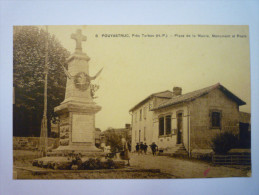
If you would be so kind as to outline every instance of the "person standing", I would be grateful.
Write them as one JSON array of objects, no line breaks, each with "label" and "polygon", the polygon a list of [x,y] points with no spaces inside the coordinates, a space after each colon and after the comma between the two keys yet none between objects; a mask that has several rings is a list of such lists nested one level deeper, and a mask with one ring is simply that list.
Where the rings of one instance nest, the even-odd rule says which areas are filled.
[{"label": "person standing", "polygon": [[128,149],[130,153],[131,151],[131,146],[130,142],[126,142],[128,143]]},{"label": "person standing", "polygon": [[143,154],[144,149],[144,145],[142,141],[140,144],[140,153]]},{"label": "person standing", "polygon": [[136,146],[136,151],[139,155],[139,150],[140,146],[138,142]]},{"label": "person standing", "polygon": [[148,147],[146,143],[145,142],[143,147],[144,151],[145,156],[146,155],[147,149]]},{"label": "person standing", "polygon": [[158,147],[155,143],[154,141],[150,146],[152,151],[153,157],[155,155],[158,148]]},{"label": "person standing", "polygon": [[127,142],[125,138],[122,138],[121,142],[122,141],[123,150],[121,154],[122,154],[121,157],[123,160],[127,160],[128,162],[128,164],[126,165],[130,166],[130,164],[129,159],[130,161],[128,146]]}]

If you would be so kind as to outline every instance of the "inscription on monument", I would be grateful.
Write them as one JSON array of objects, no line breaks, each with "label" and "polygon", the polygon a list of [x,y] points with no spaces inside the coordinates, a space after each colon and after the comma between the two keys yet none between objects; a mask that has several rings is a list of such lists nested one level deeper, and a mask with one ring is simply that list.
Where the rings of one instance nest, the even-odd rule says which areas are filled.
[{"label": "inscription on monument", "polygon": [[79,114],[73,114],[72,121],[72,142],[93,142],[93,136],[94,120],[93,115]]}]

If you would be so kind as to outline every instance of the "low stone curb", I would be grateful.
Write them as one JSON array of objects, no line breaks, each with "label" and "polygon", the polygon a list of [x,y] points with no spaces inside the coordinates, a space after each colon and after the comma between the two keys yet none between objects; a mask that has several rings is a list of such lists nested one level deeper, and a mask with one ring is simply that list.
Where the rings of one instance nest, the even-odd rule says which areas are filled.
[{"label": "low stone curb", "polygon": [[161,173],[160,169],[139,169],[130,167],[118,169],[105,169],[87,170],[56,170],[43,168],[35,167],[14,167],[14,169],[18,169],[22,170],[29,171],[36,174],[53,173],[90,173],[97,172],[102,173],[119,172],[148,172],[157,173]]}]

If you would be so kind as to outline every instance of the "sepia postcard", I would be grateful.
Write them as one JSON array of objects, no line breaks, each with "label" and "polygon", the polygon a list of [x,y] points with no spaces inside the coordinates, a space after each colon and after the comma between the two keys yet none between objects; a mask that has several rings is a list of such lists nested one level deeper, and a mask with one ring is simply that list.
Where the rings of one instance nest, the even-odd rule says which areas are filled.
[{"label": "sepia postcard", "polygon": [[100,25],[50,26],[13,26],[13,179],[163,179],[196,178],[251,177],[251,100],[249,32],[248,26],[228,25]]}]

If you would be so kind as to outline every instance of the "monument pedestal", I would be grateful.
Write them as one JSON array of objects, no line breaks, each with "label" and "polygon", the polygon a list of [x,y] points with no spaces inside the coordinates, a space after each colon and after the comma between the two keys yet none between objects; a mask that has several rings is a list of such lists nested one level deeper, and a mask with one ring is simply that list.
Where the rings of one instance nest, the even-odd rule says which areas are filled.
[{"label": "monument pedestal", "polygon": [[96,148],[95,143],[95,113],[100,111],[101,107],[92,102],[87,103],[87,102],[82,103],[82,102],[69,101],[63,103],[59,106],[55,108],[55,112],[59,115],[60,119],[60,146],[52,151],[49,155],[62,155],[73,152],[82,154],[84,156],[103,156],[104,154],[101,149]]}]

